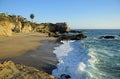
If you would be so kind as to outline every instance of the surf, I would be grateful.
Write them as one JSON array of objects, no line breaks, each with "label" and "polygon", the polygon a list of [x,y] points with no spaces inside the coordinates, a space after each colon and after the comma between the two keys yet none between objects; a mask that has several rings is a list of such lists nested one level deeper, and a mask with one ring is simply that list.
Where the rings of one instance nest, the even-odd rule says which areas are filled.
[{"label": "surf", "polygon": [[87,56],[87,51],[85,47],[81,44],[81,41],[61,41],[64,43],[62,44],[58,47],[56,47],[54,52],[56,55],[58,59],[59,63],[57,65],[57,69],[53,70],[52,74],[56,77],[59,78],[61,78],[59,77],[63,74],[66,74],[70,76],[71,78],[69,79],[84,79],[86,77],[85,74],[85,70],[87,62],[89,58],[88,54]]}]

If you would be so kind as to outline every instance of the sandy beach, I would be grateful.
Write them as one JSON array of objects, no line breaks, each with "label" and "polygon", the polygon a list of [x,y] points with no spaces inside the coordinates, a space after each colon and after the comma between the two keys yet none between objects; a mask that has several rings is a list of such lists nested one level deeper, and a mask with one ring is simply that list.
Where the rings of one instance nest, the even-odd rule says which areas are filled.
[{"label": "sandy beach", "polygon": [[20,34],[14,34],[13,36],[9,37],[1,37],[0,40],[0,62],[6,61],[7,60],[11,60],[15,62],[16,63],[23,64],[25,65],[34,67],[40,70],[42,70],[46,72],[51,74],[51,72],[56,66],[54,65],[58,62],[57,61],[55,54],[53,52],[54,48],[56,45],[55,41],[56,39],[52,37],[48,37],[47,34],[39,33],[26,33],[28,34],[22,33],[18,33]]}]

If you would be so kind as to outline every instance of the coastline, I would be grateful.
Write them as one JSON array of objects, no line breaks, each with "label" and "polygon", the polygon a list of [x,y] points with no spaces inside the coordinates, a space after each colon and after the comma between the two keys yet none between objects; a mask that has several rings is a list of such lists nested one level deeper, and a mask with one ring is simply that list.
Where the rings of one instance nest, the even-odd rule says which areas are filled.
[{"label": "coastline", "polygon": [[[17,64],[22,64],[24,65],[33,67],[39,70],[41,70],[47,72],[49,74],[51,74],[53,69],[57,68],[56,67],[57,61],[58,63],[56,56],[53,52],[54,48],[55,47],[57,46],[56,41],[56,39],[52,37],[47,37],[47,34],[41,34],[35,33],[31,34],[32,33],[28,34],[25,34],[22,36],[18,34],[12,37],[4,37],[0,39],[0,41],[1,42],[3,43],[1,45],[3,44],[7,44],[9,43],[5,43],[5,42],[9,42],[11,45],[10,48],[13,48],[17,50],[17,47],[15,47],[15,44],[14,46],[12,43],[16,43],[18,43],[18,42],[13,41],[11,44],[11,42],[12,41],[7,41],[10,40],[16,40],[18,41],[19,40],[19,43],[19,44],[21,43],[21,45],[20,45],[17,46],[22,46],[25,48],[28,48],[24,50],[25,49],[19,49],[22,51],[14,51],[16,52],[12,53],[13,52],[7,53],[5,50],[6,54],[4,53],[2,53],[6,55],[5,56],[1,56],[0,59],[1,64],[2,62],[11,60],[12,61],[16,63]],[[27,40],[25,41],[24,42],[29,41],[24,45],[22,45],[23,39]],[[9,49],[7,49],[7,51],[12,51]],[[16,39],[15,39],[16,37],[17,39],[18,37],[18,40]],[[5,41],[3,42],[1,40],[3,40]],[[19,39],[19,37],[20,38],[22,39]],[[27,45],[28,47],[25,46]],[[32,46],[29,46],[30,45]]]}]

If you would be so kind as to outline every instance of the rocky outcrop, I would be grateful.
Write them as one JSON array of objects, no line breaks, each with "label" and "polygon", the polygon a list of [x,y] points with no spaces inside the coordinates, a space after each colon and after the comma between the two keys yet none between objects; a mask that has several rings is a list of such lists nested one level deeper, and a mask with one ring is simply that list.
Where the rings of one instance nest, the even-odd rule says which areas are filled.
[{"label": "rocky outcrop", "polygon": [[81,33],[85,30],[70,30],[70,33]]},{"label": "rocky outcrop", "polygon": [[55,23],[57,24],[49,23],[44,23],[40,24],[36,26],[36,30],[37,32],[41,32],[50,33],[50,32],[53,33],[57,33],[55,32],[62,33],[69,32],[70,30],[70,29],[67,24],[68,23]]},{"label": "rocky outcrop", "polygon": [[115,39],[117,37],[113,36],[109,36],[111,35],[107,36],[100,36],[99,39]]},{"label": "rocky outcrop", "polygon": [[7,61],[9,62],[5,62],[2,64],[0,64],[0,79],[55,79],[55,77],[46,73],[42,71],[40,71],[32,67],[30,67],[23,65],[19,64],[15,64],[11,61]]},{"label": "rocky outcrop", "polygon": [[58,32],[63,33],[71,31],[70,30],[70,28],[69,28],[67,23],[63,22],[65,23],[56,23],[57,28],[56,26],[56,28]]},{"label": "rocky outcrop", "polygon": [[39,32],[46,33],[55,32],[55,29],[54,24],[50,23],[43,23],[36,26],[36,31]]},{"label": "rocky outcrop", "polygon": [[64,35],[60,35],[58,41],[65,40],[80,40],[86,38],[87,36],[82,33],[79,34],[75,35],[77,34],[73,35],[66,34]]}]

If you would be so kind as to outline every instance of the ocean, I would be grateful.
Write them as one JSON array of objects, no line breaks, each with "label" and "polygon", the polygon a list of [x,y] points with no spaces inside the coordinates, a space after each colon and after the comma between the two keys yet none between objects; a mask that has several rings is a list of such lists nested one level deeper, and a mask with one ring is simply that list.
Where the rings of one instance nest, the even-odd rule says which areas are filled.
[{"label": "ocean", "polygon": [[[54,53],[55,53],[57,57],[59,62],[56,66],[58,67],[52,71],[52,75],[53,75],[58,78],[63,74],[69,75],[71,78],[68,79],[120,79],[120,35],[120,30],[86,30],[85,29],[84,34],[87,35],[87,38],[83,40],[63,41],[62,40],[63,44],[62,44],[57,47],[55,47]],[[104,36],[105,35],[110,35],[115,36],[115,39],[99,39],[100,36]]]}]

